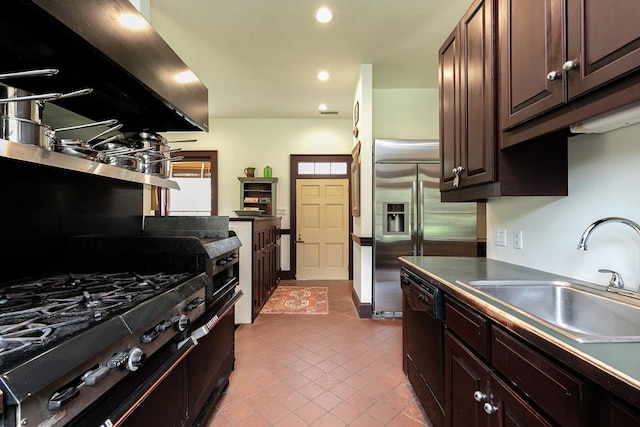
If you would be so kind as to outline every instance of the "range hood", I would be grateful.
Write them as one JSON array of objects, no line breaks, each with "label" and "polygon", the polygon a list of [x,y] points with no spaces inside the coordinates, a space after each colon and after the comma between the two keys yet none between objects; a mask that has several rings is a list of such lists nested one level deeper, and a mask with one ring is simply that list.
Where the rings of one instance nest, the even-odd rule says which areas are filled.
[{"label": "range hood", "polygon": [[[96,121],[114,118],[124,125],[122,131],[138,131],[149,128],[155,132],[172,131],[208,131],[208,90],[198,79],[187,83],[180,83],[175,75],[191,71],[185,64],[128,0],[107,0],[97,1],[75,0],[56,1],[46,0],[14,0],[4,3],[0,16],[3,32],[0,43],[5,60],[0,72],[21,71],[48,68],[60,69],[57,75],[44,78],[5,79],[2,83],[35,93],[68,92],[83,88],[93,88],[91,95],[55,101],[60,107]],[[135,19],[142,24],[138,29],[127,29],[119,19],[124,16]]]}]

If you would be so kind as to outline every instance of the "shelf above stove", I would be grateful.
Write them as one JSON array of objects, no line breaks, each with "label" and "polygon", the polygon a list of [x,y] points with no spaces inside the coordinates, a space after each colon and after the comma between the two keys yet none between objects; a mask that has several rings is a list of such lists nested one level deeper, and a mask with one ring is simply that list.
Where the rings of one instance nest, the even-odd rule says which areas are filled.
[{"label": "shelf above stove", "polygon": [[179,190],[179,185],[174,181],[156,176],[137,172],[89,160],[83,159],[52,151],[45,150],[38,146],[34,145],[22,144],[0,139],[0,157],[12,159],[77,172],[110,178],[125,181]]}]

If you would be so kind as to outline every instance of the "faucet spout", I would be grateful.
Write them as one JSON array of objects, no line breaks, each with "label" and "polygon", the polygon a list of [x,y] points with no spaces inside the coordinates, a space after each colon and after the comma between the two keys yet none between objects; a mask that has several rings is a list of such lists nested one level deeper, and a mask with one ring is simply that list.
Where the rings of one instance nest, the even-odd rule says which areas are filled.
[{"label": "faucet spout", "polygon": [[627,225],[636,231],[636,232],[640,237],[640,225],[633,221],[625,218],[619,217],[607,217],[595,221],[586,228],[583,233],[580,239],[577,249],[585,251],[587,250],[587,241],[591,234],[593,230],[603,224],[611,222],[622,223]]}]

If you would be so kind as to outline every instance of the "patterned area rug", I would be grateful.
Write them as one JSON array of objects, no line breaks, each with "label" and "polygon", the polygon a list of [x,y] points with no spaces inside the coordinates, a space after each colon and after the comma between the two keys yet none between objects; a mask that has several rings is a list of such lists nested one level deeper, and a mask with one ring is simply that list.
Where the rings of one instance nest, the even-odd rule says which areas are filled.
[{"label": "patterned area rug", "polygon": [[278,286],[273,293],[262,309],[260,314],[328,314],[328,287],[309,287],[287,286]]}]

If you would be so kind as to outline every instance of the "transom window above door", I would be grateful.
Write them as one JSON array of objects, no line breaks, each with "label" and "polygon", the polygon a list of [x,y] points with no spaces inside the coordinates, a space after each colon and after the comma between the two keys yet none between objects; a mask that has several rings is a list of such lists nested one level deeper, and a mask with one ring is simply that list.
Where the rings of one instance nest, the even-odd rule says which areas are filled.
[{"label": "transom window above door", "polygon": [[347,174],[348,166],[346,162],[298,162],[298,175],[343,175]]}]

